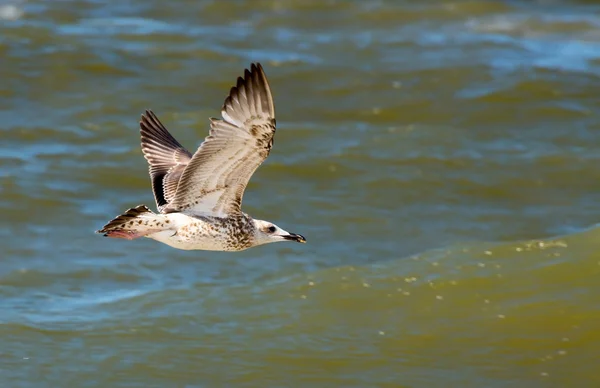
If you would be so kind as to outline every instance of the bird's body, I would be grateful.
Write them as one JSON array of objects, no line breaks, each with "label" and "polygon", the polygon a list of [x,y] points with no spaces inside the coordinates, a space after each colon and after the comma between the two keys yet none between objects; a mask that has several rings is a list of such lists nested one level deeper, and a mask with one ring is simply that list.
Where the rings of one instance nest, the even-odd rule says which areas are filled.
[{"label": "bird's body", "polygon": [[192,250],[237,251],[272,242],[287,241],[306,242],[303,236],[287,232],[267,221],[256,220],[241,211],[241,204],[244,190],[252,174],[267,157],[271,149],[275,132],[275,121],[274,106],[269,85],[261,66],[252,64],[250,71],[246,70],[244,78],[239,78],[236,86],[232,88],[221,111],[223,119],[211,119],[211,132],[193,156],[174,138],[151,111],[147,111],[140,122],[142,149],[149,166],[152,186],[159,213],[155,213],[143,205],[128,210],[108,223],[99,232],[108,237],[131,239],[147,237],[179,249]]},{"label": "bird's body", "polygon": [[[193,216],[182,213],[156,214],[143,205],[129,210],[109,223],[105,227],[109,232],[109,237],[132,239],[144,236],[178,249],[191,250],[233,251],[244,250],[254,245],[250,236],[255,234],[253,220],[245,214],[232,217]],[[114,227],[119,229],[110,231]]]}]

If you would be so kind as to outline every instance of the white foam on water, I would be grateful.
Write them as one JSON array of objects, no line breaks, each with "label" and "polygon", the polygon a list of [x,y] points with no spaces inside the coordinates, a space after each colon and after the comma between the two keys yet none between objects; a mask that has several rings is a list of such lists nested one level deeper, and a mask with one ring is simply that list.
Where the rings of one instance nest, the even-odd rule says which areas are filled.
[{"label": "white foam on water", "polygon": [[24,13],[22,9],[17,6],[13,4],[8,4],[6,5],[0,4],[0,20],[5,20],[12,21],[20,19]]}]

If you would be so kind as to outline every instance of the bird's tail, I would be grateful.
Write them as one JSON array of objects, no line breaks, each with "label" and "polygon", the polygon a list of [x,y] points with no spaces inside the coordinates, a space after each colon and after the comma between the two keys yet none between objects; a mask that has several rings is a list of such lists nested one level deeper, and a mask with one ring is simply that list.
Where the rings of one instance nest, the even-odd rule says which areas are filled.
[{"label": "bird's tail", "polygon": [[144,205],[140,205],[136,207],[129,209],[109,222],[100,230],[96,233],[102,233],[105,237],[120,238],[130,240],[140,237],[143,237],[157,232],[163,230],[163,221],[160,215],[154,213]]}]

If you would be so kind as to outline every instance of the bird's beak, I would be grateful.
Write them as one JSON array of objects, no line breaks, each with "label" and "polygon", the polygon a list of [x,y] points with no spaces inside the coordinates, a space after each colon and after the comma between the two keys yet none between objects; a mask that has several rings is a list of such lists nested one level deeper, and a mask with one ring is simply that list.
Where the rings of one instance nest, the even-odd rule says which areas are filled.
[{"label": "bird's beak", "polygon": [[285,240],[288,240],[297,242],[302,243],[306,243],[306,239],[301,235],[293,233],[290,233],[290,234],[282,236]]}]

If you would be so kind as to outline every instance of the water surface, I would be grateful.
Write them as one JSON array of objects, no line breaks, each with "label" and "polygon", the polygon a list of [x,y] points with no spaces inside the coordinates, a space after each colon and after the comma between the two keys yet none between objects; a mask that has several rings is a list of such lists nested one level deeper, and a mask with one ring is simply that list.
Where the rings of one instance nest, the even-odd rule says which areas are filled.
[{"label": "water surface", "polygon": [[[471,1],[195,1],[59,2],[15,0],[0,2],[0,198],[2,251],[0,265],[0,386],[4,387],[196,387],[230,386],[417,387],[600,386],[596,363],[600,339],[599,233],[600,195],[598,91],[600,84],[600,7],[591,2]],[[146,165],[139,147],[138,119],[150,107],[185,147],[193,151],[208,132],[208,118],[217,114],[229,87],[251,62],[262,62],[275,96],[278,130],[271,156],[254,176],[243,201],[246,212],[306,236],[309,244],[277,244],[235,253],[178,251],[149,240],[124,241],[104,239],[93,232],[123,210],[142,203],[154,208]]]}]

